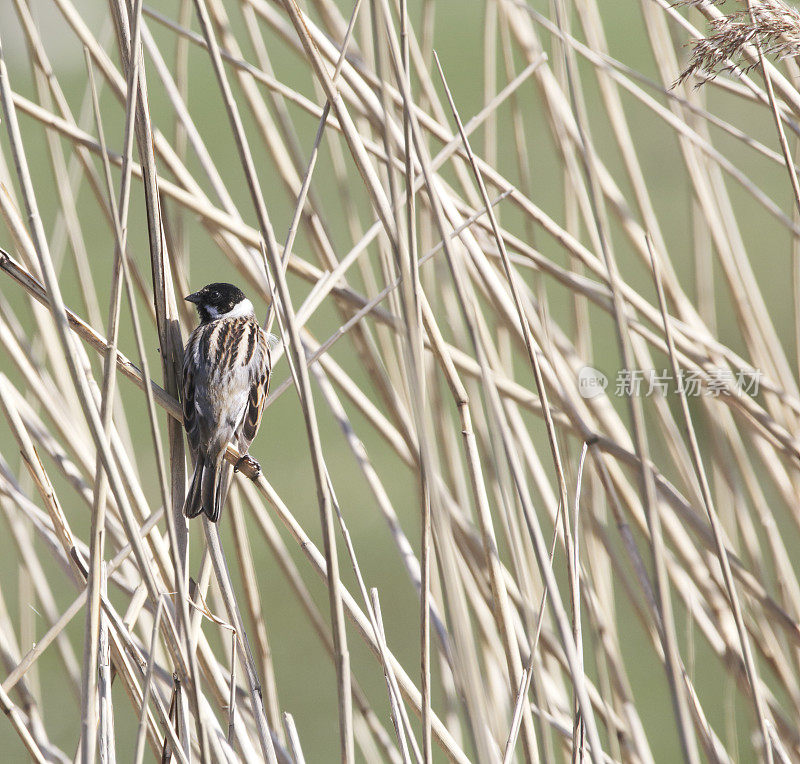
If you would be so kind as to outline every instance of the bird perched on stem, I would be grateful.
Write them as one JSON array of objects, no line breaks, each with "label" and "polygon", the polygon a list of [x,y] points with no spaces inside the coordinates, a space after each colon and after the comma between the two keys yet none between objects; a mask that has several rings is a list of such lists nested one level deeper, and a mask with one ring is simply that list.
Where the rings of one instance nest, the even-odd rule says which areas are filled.
[{"label": "bird perched on stem", "polygon": [[272,337],[259,326],[252,304],[237,286],[226,283],[211,283],[184,299],[196,305],[201,324],[190,335],[184,351],[182,398],[184,423],[195,464],[193,476],[184,506],[185,517],[192,518],[204,512],[212,522],[218,522],[226,495],[230,470],[224,458],[229,442],[236,446],[241,456],[235,471],[247,462],[259,472],[260,466],[247,452],[258,430],[267,393],[271,368],[270,350]]}]

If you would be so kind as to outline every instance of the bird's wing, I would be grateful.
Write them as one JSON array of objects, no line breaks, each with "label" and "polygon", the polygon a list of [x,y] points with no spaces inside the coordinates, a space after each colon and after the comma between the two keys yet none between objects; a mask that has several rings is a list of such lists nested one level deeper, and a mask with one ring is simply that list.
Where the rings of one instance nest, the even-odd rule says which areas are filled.
[{"label": "bird's wing", "polygon": [[253,354],[248,363],[251,369],[251,386],[241,430],[240,439],[240,450],[246,451],[254,439],[260,424],[265,400],[268,394],[271,368],[270,345],[268,337],[264,331],[256,324],[254,328],[257,333],[253,349]]},{"label": "bird's wing", "polygon": [[184,425],[192,454],[197,455],[200,437],[199,425],[195,403],[195,385],[198,356],[197,351],[202,333],[199,326],[192,334],[187,342],[184,354],[182,390],[181,388]]}]

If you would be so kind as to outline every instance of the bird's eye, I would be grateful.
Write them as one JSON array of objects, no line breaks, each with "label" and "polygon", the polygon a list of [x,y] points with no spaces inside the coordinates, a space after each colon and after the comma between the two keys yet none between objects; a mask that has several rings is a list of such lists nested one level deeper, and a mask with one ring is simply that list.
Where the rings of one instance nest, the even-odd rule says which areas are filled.
[{"label": "bird's eye", "polygon": [[219,299],[220,295],[218,291],[217,290],[213,290],[209,295],[210,299],[214,301]]}]

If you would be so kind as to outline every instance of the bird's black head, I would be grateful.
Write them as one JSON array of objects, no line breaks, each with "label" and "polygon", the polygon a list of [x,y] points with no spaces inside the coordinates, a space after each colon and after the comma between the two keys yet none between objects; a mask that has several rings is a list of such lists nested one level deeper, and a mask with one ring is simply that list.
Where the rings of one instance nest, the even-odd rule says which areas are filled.
[{"label": "bird's black head", "polygon": [[186,296],[186,300],[195,304],[202,324],[223,317],[233,317],[254,312],[252,305],[239,288],[229,283],[210,283],[197,292]]}]

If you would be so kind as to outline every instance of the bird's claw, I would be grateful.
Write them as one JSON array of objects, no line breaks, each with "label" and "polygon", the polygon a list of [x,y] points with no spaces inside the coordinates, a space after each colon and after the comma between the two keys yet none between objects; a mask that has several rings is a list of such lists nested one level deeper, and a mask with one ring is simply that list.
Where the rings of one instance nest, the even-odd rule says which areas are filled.
[{"label": "bird's claw", "polygon": [[234,466],[234,472],[237,472],[245,466],[249,467],[255,473],[252,477],[257,477],[261,471],[261,467],[258,461],[248,454],[246,454],[241,456]]}]

